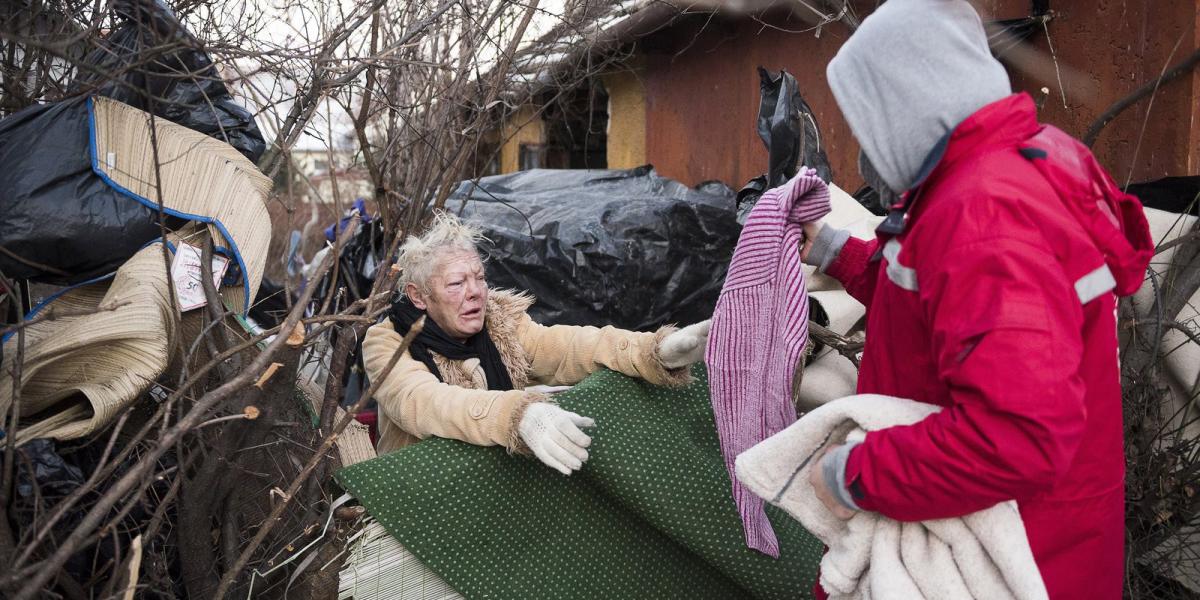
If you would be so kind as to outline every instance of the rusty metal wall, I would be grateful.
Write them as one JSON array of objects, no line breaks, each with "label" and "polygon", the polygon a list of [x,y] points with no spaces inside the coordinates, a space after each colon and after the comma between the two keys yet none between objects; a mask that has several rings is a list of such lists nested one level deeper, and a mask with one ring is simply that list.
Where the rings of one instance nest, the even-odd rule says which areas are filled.
[{"label": "rusty metal wall", "polygon": [[[1027,69],[1011,64],[1014,88],[1036,94],[1044,86],[1052,90],[1041,111],[1042,122],[1053,124],[1076,136],[1082,136],[1092,122],[1109,106],[1197,49],[1197,19],[1200,14],[1200,3],[1195,0],[1049,0],[1056,16],[1034,40],[1034,46],[1043,58],[1041,68]],[[1149,98],[1131,106],[1105,128],[1092,149],[1119,183],[1196,173],[1194,137],[1200,129],[1193,121],[1198,112],[1194,87],[1199,80],[1194,73],[1170,83],[1156,93],[1151,108]],[[1015,0],[991,0],[983,8],[1007,16],[1028,9],[1027,3]]]},{"label": "rusty metal wall", "polygon": [[[837,183],[852,192],[861,182],[856,170],[857,147],[825,81],[824,68],[849,33],[840,25],[826,26],[818,37],[800,20],[739,18],[685,19],[639,42],[647,100],[646,157],[663,174],[691,184],[716,178],[736,187],[766,169],[766,152],[753,131],[758,99],[756,67],[785,68],[797,76],[803,95],[816,114]],[[1118,0],[1050,0],[1057,17],[1034,39],[1032,55],[1009,63],[1015,90],[1042,97],[1041,87],[1049,88],[1040,118],[1080,137],[1091,122],[1114,102],[1196,49],[1199,0],[1122,1]],[[1200,123],[1195,123],[1200,78],[1193,74],[1177,80],[1157,92],[1147,120],[1148,99],[1136,104],[1107,126],[1095,145],[1096,154],[1119,182],[1196,173],[1200,144]],[[1026,0],[980,0],[981,10],[999,18],[1022,16],[1031,8]]]},{"label": "rusty metal wall", "polygon": [[[824,68],[845,38],[846,30],[839,26],[826,29],[818,39],[812,32],[792,33],[765,26],[749,18],[698,20],[675,25],[646,44],[645,83],[647,98],[647,158],[662,174],[692,184],[715,178],[736,187],[767,169],[767,152],[754,130],[759,100],[757,65],[774,70],[785,68],[794,75],[821,128],[823,142],[836,178],[844,186],[858,186],[856,167],[857,148],[825,82]],[[799,22],[790,25],[799,29],[807,26]]]}]

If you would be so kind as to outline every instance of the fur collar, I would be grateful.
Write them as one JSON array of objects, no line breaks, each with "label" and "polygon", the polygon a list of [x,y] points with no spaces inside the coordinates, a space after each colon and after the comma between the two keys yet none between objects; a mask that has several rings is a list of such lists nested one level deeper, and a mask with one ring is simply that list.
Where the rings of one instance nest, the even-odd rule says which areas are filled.
[{"label": "fur collar", "polygon": [[[528,387],[530,366],[527,354],[519,341],[517,329],[522,316],[534,303],[535,299],[527,294],[510,290],[490,289],[487,302],[485,320],[491,339],[496,346],[507,369],[515,390]],[[478,387],[470,371],[465,368],[462,361],[451,360],[432,352],[433,359],[447,384],[465,388],[477,389]]]}]

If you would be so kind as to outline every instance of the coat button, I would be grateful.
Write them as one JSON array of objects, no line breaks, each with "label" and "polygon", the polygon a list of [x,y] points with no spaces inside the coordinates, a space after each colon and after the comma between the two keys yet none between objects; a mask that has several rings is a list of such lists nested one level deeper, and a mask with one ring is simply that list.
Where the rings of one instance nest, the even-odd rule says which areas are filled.
[{"label": "coat button", "polygon": [[471,418],[475,420],[480,420],[487,416],[495,402],[500,398],[501,394],[493,394],[489,397],[483,397],[476,400],[469,409],[468,413]]}]

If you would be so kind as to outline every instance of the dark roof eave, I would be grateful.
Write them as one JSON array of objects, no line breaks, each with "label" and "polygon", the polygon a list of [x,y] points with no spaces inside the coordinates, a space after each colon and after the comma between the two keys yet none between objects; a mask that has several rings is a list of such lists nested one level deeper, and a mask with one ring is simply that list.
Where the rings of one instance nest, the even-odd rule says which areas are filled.
[{"label": "dark roof eave", "polygon": [[[692,2],[675,2],[668,0],[652,0],[646,5],[615,24],[601,31],[590,40],[579,45],[561,59],[545,67],[549,74],[553,76],[576,67],[581,61],[600,58],[623,46],[668,27],[678,18],[696,12],[689,12]],[[553,87],[554,83],[536,82],[530,83],[527,89],[531,92],[535,93],[546,87]]]}]

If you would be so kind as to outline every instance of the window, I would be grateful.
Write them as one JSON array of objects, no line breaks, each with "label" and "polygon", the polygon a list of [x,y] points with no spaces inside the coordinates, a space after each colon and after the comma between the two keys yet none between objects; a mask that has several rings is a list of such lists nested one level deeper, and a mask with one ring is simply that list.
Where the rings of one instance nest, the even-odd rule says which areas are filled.
[{"label": "window", "polygon": [[526,170],[544,168],[546,165],[546,149],[545,145],[539,144],[521,144],[519,147],[519,170]]}]

